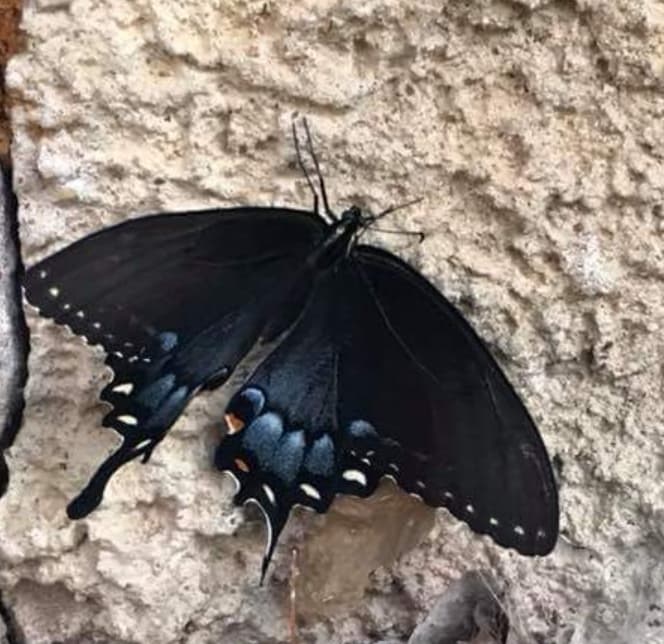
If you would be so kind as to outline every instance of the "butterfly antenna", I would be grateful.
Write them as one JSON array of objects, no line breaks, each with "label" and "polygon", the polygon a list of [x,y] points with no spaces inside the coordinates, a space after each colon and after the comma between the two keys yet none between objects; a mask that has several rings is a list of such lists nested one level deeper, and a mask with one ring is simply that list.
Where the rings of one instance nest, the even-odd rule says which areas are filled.
[{"label": "butterfly antenna", "polygon": [[308,151],[313,161],[320,188],[326,214],[335,222],[338,218],[330,208],[327,196],[324,180],[320,168],[319,162],[314,148],[313,141],[307,119],[304,117],[302,119],[306,135]]},{"label": "butterfly antenna", "polygon": [[[309,188],[313,195],[314,201],[313,211],[318,215],[319,213],[319,197],[312,180],[308,172],[302,156],[302,155],[294,119],[292,122],[292,133],[298,164],[308,184]],[[325,202],[326,204],[327,202],[324,196]]]},{"label": "butterfly antenna", "polygon": [[371,230],[382,233],[393,234],[397,234],[409,236],[415,236],[419,238],[417,243],[422,243],[427,235],[422,231],[409,231],[393,229],[387,229],[375,227],[371,227]]},{"label": "butterfly antenna", "polygon": [[370,218],[370,222],[374,222],[382,218],[387,215],[399,210],[406,208],[423,201],[422,197],[410,201],[390,207],[383,211],[375,215]]}]

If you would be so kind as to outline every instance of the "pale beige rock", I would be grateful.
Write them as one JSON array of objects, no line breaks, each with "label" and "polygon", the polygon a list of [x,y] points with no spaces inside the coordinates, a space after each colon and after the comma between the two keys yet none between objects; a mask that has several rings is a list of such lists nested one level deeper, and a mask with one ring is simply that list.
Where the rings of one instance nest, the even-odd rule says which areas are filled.
[{"label": "pale beige rock", "polygon": [[[305,113],[311,118],[335,208],[354,203],[376,209],[422,195],[423,203],[394,214],[390,226],[427,231],[423,245],[389,234],[373,238],[412,262],[464,310],[495,351],[531,410],[552,453],[561,464],[562,538],[553,556],[537,561],[501,550],[441,512],[434,532],[399,562],[373,573],[362,600],[301,625],[303,640],[338,644],[407,638],[437,595],[467,569],[489,569],[504,583],[511,623],[533,642],[572,644],[664,642],[664,370],[664,14],[656,0],[498,1],[213,0],[74,1],[26,3],[23,22],[28,48],[11,62],[6,80],[13,95],[14,155],[25,258],[29,263],[90,231],[138,213],[240,203],[309,206],[311,198],[295,165],[289,131],[292,115]],[[29,642],[170,642],[239,644],[287,641],[289,549],[317,517],[300,515],[289,524],[267,585],[256,586],[265,533],[260,518],[231,509],[232,485],[212,470],[211,459],[227,394],[222,391],[198,399],[145,466],[133,464],[117,475],[100,510],[76,525],[67,520],[63,509],[116,439],[99,425],[103,407],[95,398],[106,378],[100,354],[33,316],[27,420],[11,455],[12,487],[0,504],[0,584]],[[369,553],[384,538],[382,521],[368,543]],[[361,563],[363,553],[353,549],[347,557]]]}]

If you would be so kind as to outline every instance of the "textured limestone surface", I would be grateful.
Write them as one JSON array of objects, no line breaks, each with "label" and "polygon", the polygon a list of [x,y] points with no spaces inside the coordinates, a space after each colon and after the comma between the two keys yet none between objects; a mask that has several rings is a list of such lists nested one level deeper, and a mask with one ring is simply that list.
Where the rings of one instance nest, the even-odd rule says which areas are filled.
[{"label": "textured limestone surface", "polygon": [[[227,394],[224,390],[197,399],[147,465],[131,464],[114,479],[102,507],[85,521],[69,522],[63,509],[117,439],[99,425],[103,407],[95,397],[107,378],[100,353],[31,314],[32,348],[25,424],[11,452],[12,486],[0,505],[0,585],[27,642],[273,643],[288,641],[290,549],[300,547],[301,574],[310,587],[347,589],[322,610],[301,611],[300,640],[314,643],[405,642],[441,592],[468,570],[488,569],[497,581],[514,633],[522,641],[565,644],[664,643],[664,6],[659,0],[411,0],[117,0],[30,0],[24,9],[25,50],[10,62],[7,80],[13,103],[15,179],[25,260],[27,264],[97,228],[139,213],[235,204],[310,206],[310,196],[296,167],[288,130],[294,113],[310,116],[335,208],[354,203],[374,210],[421,196],[423,202],[393,214],[388,226],[427,232],[419,246],[410,237],[374,233],[372,239],[412,262],[458,305],[486,338],[533,413],[560,473],[562,537],[553,556],[537,560],[502,551],[441,511],[423,542],[392,564],[389,558],[417,540],[430,515],[406,506],[413,530],[396,529],[393,512],[369,509],[371,520],[357,519],[363,539],[341,538],[339,527],[349,517],[300,514],[289,523],[266,586],[256,585],[264,535],[260,516],[231,507],[232,485],[210,465]],[[383,565],[366,577],[367,560]]]}]

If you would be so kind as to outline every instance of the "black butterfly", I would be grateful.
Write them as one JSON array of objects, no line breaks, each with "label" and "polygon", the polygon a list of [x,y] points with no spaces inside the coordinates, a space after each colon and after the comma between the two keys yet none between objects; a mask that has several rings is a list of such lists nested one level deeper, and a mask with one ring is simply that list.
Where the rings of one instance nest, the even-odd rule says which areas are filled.
[{"label": "black butterfly", "polygon": [[47,317],[104,348],[114,375],[100,397],[113,406],[102,422],[122,435],[122,445],[104,461],[80,495],[67,506],[70,518],[82,518],[98,506],[110,477],[120,466],[140,456],[144,463],[195,394],[223,384],[255,345],[272,344],[273,349],[230,401],[225,416],[228,431],[216,452],[215,465],[237,479],[236,504],[255,501],[265,513],[270,533],[262,569],[263,576],[292,506],[299,504],[325,513],[338,493],[368,497],[386,474],[433,506],[443,506],[477,532],[489,535],[498,543],[526,555],[547,554],[554,548],[558,531],[557,491],[546,450],[529,414],[480,339],[458,311],[415,270],[387,251],[357,243],[357,235],[379,218],[352,206],[338,218],[329,208],[323,182],[305,122],[309,153],[315,166],[328,221],[318,214],[318,196],[302,159],[294,127],[298,159],[314,195],[314,212],[281,208],[243,207],[141,217],[92,234],[30,268],[25,277],[26,298]]}]

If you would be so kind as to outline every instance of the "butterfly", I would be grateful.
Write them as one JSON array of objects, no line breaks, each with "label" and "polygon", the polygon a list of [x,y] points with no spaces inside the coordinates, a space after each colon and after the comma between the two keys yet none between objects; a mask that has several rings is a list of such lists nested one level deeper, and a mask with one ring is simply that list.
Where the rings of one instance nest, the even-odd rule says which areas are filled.
[{"label": "butterfly", "polygon": [[[235,504],[256,503],[267,519],[268,537],[261,573],[262,580],[292,508],[298,504],[324,514],[338,493],[369,497],[385,475],[431,506],[444,507],[475,531],[525,555],[545,555],[553,549],[559,532],[557,491],[548,455],[532,419],[490,352],[459,311],[415,269],[386,250],[358,242],[358,236],[393,208],[374,216],[353,205],[338,216],[331,210],[309,130],[305,120],[307,152],[314,165],[318,188],[306,166],[295,125],[293,130],[297,159],[315,199],[313,211],[273,207],[241,207],[144,216],[93,233],[29,268],[24,281],[26,298],[44,315],[104,349],[114,377],[101,391],[101,399],[112,406],[102,422],[120,435],[122,443],[100,466],[67,510],[70,519],[85,517],[100,504],[107,483],[120,466],[139,457],[144,464],[195,395],[223,385],[250,351],[263,346],[268,353],[229,401],[225,414],[226,433],[215,453],[215,467],[232,475],[237,483]],[[324,204],[324,214],[319,214],[319,190]]]}]

